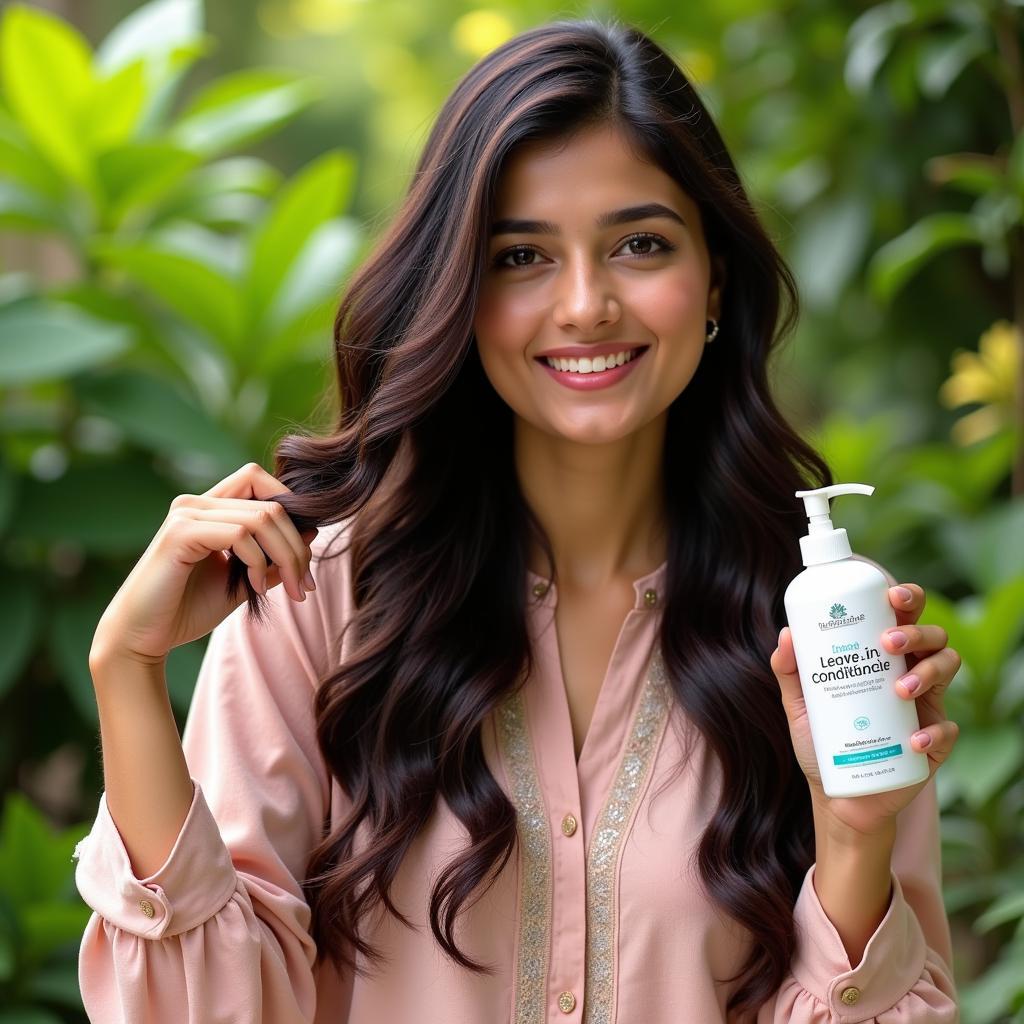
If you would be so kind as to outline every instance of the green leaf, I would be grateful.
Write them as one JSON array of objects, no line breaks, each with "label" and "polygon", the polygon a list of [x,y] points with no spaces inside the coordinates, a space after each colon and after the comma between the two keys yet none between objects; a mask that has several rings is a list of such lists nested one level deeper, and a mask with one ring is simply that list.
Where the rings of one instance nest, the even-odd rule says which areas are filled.
[{"label": "green leaf", "polygon": [[[66,943],[80,939],[91,914],[91,909],[83,903],[44,902],[32,905],[24,909],[22,919],[25,935],[25,947],[22,954],[30,960],[43,961],[54,951]],[[73,873],[73,866],[69,860],[62,875]]]},{"label": "green leaf", "polygon": [[70,232],[70,227],[62,207],[12,181],[0,181],[0,224],[23,230]]},{"label": "green leaf", "polygon": [[980,196],[999,187],[1003,176],[997,160],[990,155],[970,153],[936,155],[925,162],[927,180],[940,184],[946,184],[972,195]]},{"label": "green leaf", "polygon": [[922,93],[930,100],[940,100],[945,96],[950,87],[974,59],[990,52],[991,46],[990,30],[987,26],[980,28],[973,26],[966,30],[957,30],[922,40],[918,56],[917,74]]},{"label": "green leaf", "polygon": [[281,173],[261,159],[250,157],[229,157],[198,169],[161,205],[154,218],[155,223],[183,219],[223,229],[246,229],[263,218],[265,205],[263,201],[277,190],[282,180]]},{"label": "green leaf", "polygon": [[316,230],[337,214],[351,194],[355,168],[351,156],[331,151],[309,164],[284,187],[264,223],[254,235],[246,284],[250,328],[254,330],[264,321],[266,311],[274,302],[285,278]]},{"label": "green leaf", "polygon": [[198,95],[172,128],[172,138],[180,144],[204,156],[213,156],[263,136],[293,117],[320,95],[321,87],[307,78],[301,78],[293,72],[254,68],[219,78]]},{"label": "green leaf", "polygon": [[127,328],[97,320],[74,306],[53,302],[27,300],[0,309],[0,386],[15,386],[48,379],[64,377],[107,362],[122,354],[130,346],[131,334]]},{"label": "green leaf", "polygon": [[[154,69],[166,69],[173,54],[182,48],[191,46],[203,38],[203,10],[200,0],[154,0],[132,11],[115,26],[97,49],[95,64],[109,74],[141,58]],[[158,86],[160,81],[152,81],[152,86]]]},{"label": "green leaf", "polygon": [[60,673],[62,686],[77,708],[83,721],[94,727],[98,724],[98,712],[92,676],[88,666],[88,659],[96,627],[108,602],[91,592],[84,596],[65,600],[52,611],[49,620],[48,651]]},{"label": "green leaf", "polygon": [[[83,1005],[78,977],[77,960],[67,963],[58,963],[48,964],[37,970],[26,980],[27,994],[34,999],[82,1011]],[[80,939],[81,933],[75,937]],[[84,931],[84,923],[81,930]]]},{"label": "green leaf", "polygon": [[130,138],[139,122],[145,98],[144,66],[141,60],[121,68],[108,77],[97,81],[88,107],[83,112],[83,121],[80,129],[87,135],[90,151],[99,152],[124,142]]},{"label": "green leaf", "polygon": [[242,307],[238,286],[221,273],[195,259],[157,248],[146,241],[133,242],[110,240],[97,240],[89,247],[94,257],[109,266],[118,268],[161,300],[182,317],[206,331],[210,336],[221,341],[229,350],[237,351],[242,319]]},{"label": "green leaf", "polygon": [[976,811],[986,804],[989,799],[1009,782],[1024,762],[1024,739],[1018,726],[1007,724],[983,728],[977,727],[960,735],[943,769],[954,781],[969,806]]},{"label": "green leaf", "polygon": [[892,0],[892,2],[876,4],[857,17],[850,28],[847,37],[848,53],[844,73],[846,83],[851,92],[860,96],[867,92],[878,71],[889,55],[900,29],[916,20],[913,8],[904,0]]},{"label": "green leaf", "polygon": [[51,852],[56,837],[43,816],[25,795],[15,790],[6,795],[0,832],[0,884],[6,898],[18,912],[23,926],[26,908],[56,897],[60,893],[66,870],[57,866]]},{"label": "green leaf", "polygon": [[80,129],[79,119],[89,103],[94,86],[89,46],[83,37],[67,23],[41,9],[15,4],[7,8],[0,29],[0,73],[7,102],[38,148],[68,177],[88,190],[92,190],[92,174],[86,139]]},{"label": "green leaf", "polygon": [[950,212],[943,212],[926,216],[900,235],[883,245],[874,255],[868,266],[868,279],[871,290],[880,301],[887,302],[922,265],[939,252],[958,245],[979,243],[982,239],[977,227],[969,215]]},{"label": "green leaf", "polygon": [[820,309],[833,307],[856,269],[860,266],[867,241],[872,213],[866,197],[850,192],[804,212],[800,229],[794,241],[793,261],[809,304]]},{"label": "green leaf", "polygon": [[42,543],[64,542],[79,545],[85,552],[100,555],[136,557],[150,542],[166,515],[175,493],[168,483],[156,476],[148,460],[124,458],[118,461],[73,464],[63,476],[49,482],[27,477],[10,531],[21,539]]},{"label": "green leaf", "polygon": [[172,191],[196,165],[199,159],[194,153],[165,142],[129,142],[97,157],[97,172],[110,212],[105,226],[112,229],[129,212],[137,208],[156,204]]},{"label": "green leaf", "polygon": [[988,967],[977,979],[959,986],[959,1003],[964,1022],[983,1022],[1003,1020],[1024,990],[1024,946],[1018,943],[1002,949],[996,962]]},{"label": "green leaf", "polygon": [[141,447],[173,456],[189,452],[207,454],[214,462],[218,471],[225,475],[248,460],[248,450],[203,409],[185,389],[166,377],[157,377],[137,370],[118,370],[79,382],[77,393],[84,409],[115,422],[129,438]]},{"label": "green leaf", "polygon": [[962,654],[977,678],[976,683],[990,699],[999,680],[1002,667],[1018,644],[1024,628],[1024,618],[1019,613],[1024,604],[1024,577],[1018,577],[994,588],[982,595],[963,599],[957,604],[960,621],[959,647],[955,642],[954,648],[963,647]]},{"label": "green leaf", "polygon": [[155,134],[167,112],[182,77],[195,60],[213,47],[214,39],[204,34],[202,25],[203,13],[200,0],[155,0],[133,11],[117,24],[98,48],[95,61],[97,67],[108,75],[140,58],[144,67],[144,97],[140,131],[146,135]]},{"label": "green leaf", "polygon": [[65,201],[66,182],[47,160],[43,158],[35,148],[22,126],[4,111],[0,109],[0,173],[16,180],[24,187],[58,204]]},{"label": "green leaf", "polygon": [[973,927],[976,932],[983,933],[1009,921],[1024,917],[1024,892],[1012,892],[1003,895],[981,915],[975,921]]},{"label": "green leaf", "polygon": [[0,697],[1,699],[20,677],[37,643],[43,616],[43,604],[37,584],[14,587],[15,579],[11,579],[9,586],[0,591],[0,619],[4,624],[4,642],[0,647]]},{"label": "green leaf", "polygon": [[995,505],[978,517],[953,519],[939,528],[942,545],[965,578],[969,580],[977,591],[985,592],[1024,576],[1024,497]]},{"label": "green leaf", "polygon": [[1014,139],[1008,162],[1007,172],[1011,182],[1017,191],[1018,195],[1024,196],[1024,131],[1020,131]]}]

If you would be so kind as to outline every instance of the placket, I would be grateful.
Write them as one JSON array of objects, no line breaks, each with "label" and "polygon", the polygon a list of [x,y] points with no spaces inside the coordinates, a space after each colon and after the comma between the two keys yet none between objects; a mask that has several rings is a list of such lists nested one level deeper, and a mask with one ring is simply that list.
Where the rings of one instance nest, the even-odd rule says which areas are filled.
[{"label": "placket", "polygon": [[[553,589],[540,595],[543,599],[533,604],[530,613],[532,641],[537,653],[535,679],[523,691],[526,717],[533,745],[537,771],[550,838],[551,892],[550,941],[544,1019],[551,1022],[582,1021],[585,994],[587,934],[587,855],[596,822],[613,783],[645,679],[648,656],[655,636],[657,616],[644,606],[648,580],[659,575],[657,571],[637,581],[637,604],[628,612],[616,640],[577,766],[559,651]],[[645,653],[638,665],[636,655],[638,648]]]}]

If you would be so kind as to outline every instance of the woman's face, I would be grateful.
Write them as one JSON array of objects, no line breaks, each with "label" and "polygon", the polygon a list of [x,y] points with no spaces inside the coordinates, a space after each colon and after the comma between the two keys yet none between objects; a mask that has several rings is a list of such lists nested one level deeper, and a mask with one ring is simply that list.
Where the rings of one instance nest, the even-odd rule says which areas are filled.
[{"label": "woman's face", "polygon": [[[540,430],[564,439],[592,444],[613,441],[633,433],[665,411],[691,380],[704,350],[707,318],[719,319],[720,280],[713,281],[698,207],[674,180],[657,167],[636,158],[619,134],[604,126],[578,135],[565,147],[525,143],[505,163],[499,183],[494,223],[474,326],[482,366],[495,389],[518,416]],[[645,347],[646,351],[612,372],[585,374],[550,370],[542,356],[567,346],[592,359],[608,346],[617,352]],[[649,211],[600,226],[602,215],[656,203],[670,212]],[[550,222],[550,231],[541,224],[507,224],[512,221]]]}]

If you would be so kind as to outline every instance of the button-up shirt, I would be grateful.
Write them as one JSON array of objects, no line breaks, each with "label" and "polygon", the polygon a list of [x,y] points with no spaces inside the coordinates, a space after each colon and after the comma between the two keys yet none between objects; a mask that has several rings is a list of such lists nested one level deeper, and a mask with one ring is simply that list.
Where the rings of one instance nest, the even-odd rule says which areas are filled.
[{"label": "button-up shirt", "polygon": [[[428,900],[437,875],[465,844],[465,829],[442,800],[406,853],[390,896],[416,926],[410,930],[381,909],[360,923],[360,934],[387,957],[365,977],[315,962],[309,912],[299,882],[326,817],[336,828],[351,805],[319,754],[313,710],[313,692],[346,649],[335,641],[353,608],[346,522],[321,529],[312,545],[318,588],[298,604],[280,586],[269,592],[273,623],[265,628],[249,621],[244,603],[213,630],[200,669],[182,741],[194,788],[191,806],[163,866],[139,879],[102,794],[91,830],[77,848],[76,885],[93,912],[81,941],[78,976],[89,1019],[104,1024],[204,1024],[215,1021],[285,1024],[612,1024],[725,1023],[730,984],[752,948],[753,935],[711,903],[690,860],[717,804],[722,778],[718,763],[673,699],[656,642],[668,563],[633,581],[635,599],[618,634],[577,764],[558,648],[555,583],[527,574],[528,624],[535,665],[524,686],[498,704],[481,729],[485,761],[516,809],[519,842],[494,884],[456,919],[456,942],[467,955],[494,968],[491,976],[469,973],[443,954],[429,927]],[[794,900],[796,948],[783,982],[757,1014],[757,1024],[877,1021],[904,1024],[958,1021],[949,926],[942,902],[938,808],[933,778],[898,816],[890,904],[857,964],[851,964],[839,934],[818,900],[811,863]]]}]

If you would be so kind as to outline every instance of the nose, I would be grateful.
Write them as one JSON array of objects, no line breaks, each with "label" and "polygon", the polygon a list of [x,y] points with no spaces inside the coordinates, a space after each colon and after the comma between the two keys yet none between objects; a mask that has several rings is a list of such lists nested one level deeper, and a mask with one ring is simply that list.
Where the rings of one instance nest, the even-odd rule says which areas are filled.
[{"label": "nose", "polygon": [[612,324],[618,321],[621,311],[621,303],[614,291],[609,276],[599,267],[595,269],[588,260],[582,258],[568,264],[560,284],[553,313],[558,326],[563,328],[574,327],[584,334],[603,324]]}]

